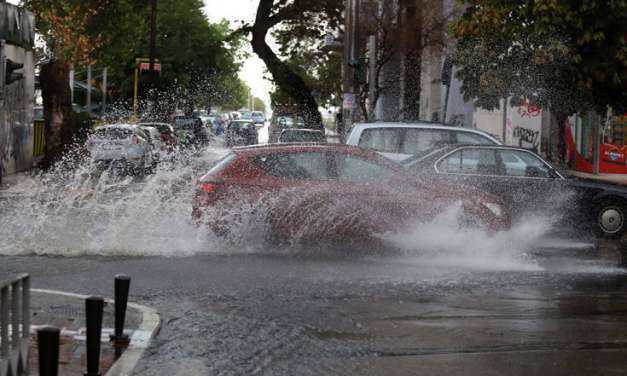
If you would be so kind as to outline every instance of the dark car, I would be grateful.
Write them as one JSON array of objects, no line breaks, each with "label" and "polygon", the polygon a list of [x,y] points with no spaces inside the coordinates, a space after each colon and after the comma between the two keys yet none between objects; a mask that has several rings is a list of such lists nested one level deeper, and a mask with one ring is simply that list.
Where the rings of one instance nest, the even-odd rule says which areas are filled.
[{"label": "dark car", "polygon": [[562,230],[591,230],[598,236],[618,238],[623,236],[626,228],[625,221],[627,206],[627,187],[598,181],[566,177],[539,156],[529,150],[515,147],[466,145],[444,147],[406,161],[405,165],[410,172],[436,184],[454,182],[473,186],[501,197],[513,215],[521,216],[532,213],[537,213],[560,219],[556,222],[567,227]]},{"label": "dark car", "polygon": [[140,126],[154,127],[158,130],[161,136],[161,140],[168,150],[172,148],[172,147],[176,145],[176,133],[173,126],[167,123],[153,122],[145,122],[143,123],[139,123]]},{"label": "dark car", "polygon": [[172,125],[176,133],[179,142],[184,145],[204,145],[209,142],[210,138],[208,131],[203,124],[201,118],[190,116],[175,116]]},{"label": "dark car", "polygon": [[258,144],[258,134],[254,122],[251,120],[234,120],[228,124],[225,134],[225,139],[227,147],[253,145]]},{"label": "dark car", "polygon": [[326,139],[323,131],[307,129],[286,129],[282,131],[278,141],[280,143],[308,142],[319,143],[325,143]]},{"label": "dark car", "polygon": [[223,221],[221,216],[211,211],[222,205],[232,208],[245,207],[265,201],[267,207],[257,211],[263,213],[270,232],[274,239],[324,241],[376,241],[377,234],[402,230],[418,221],[429,221],[456,203],[461,205],[460,220],[464,223],[473,223],[493,232],[509,228],[509,217],[497,198],[478,191],[469,192],[452,186],[428,187],[409,175],[401,166],[365,149],[343,145],[286,144],[236,148],[201,179],[193,205],[193,216],[199,220],[207,220],[210,227],[218,234],[228,233],[230,224]]}]

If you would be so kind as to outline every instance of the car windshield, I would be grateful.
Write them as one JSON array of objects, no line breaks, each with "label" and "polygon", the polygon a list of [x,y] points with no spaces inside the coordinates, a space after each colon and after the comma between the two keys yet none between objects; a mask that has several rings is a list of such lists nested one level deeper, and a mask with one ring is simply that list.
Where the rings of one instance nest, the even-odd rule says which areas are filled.
[{"label": "car windshield", "polygon": [[119,128],[100,128],[95,131],[93,137],[98,139],[119,140],[123,140],[129,138],[133,133],[133,131],[129,129]]}]

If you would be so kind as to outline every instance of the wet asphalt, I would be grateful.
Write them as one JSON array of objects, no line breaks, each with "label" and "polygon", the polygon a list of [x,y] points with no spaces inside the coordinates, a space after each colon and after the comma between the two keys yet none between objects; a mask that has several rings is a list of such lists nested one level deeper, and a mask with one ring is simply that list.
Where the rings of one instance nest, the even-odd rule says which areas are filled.
[{"label": "wet asphalt", "polygon": [[33,276],[33,287],[112,296],[113,276],[121,272],[132,276],[131,300],[157,308],[161,315],[163,328],[139,364],[137,375],[240,375],[244,374],[301,375],[625,375],[627,368],[627,271],[619,266],[616,252],[604,251],[597,255],[566,255],[538,258],[536,270],[496,270],[430,263],[423,259],[382,255],[366,257],[326,256],[322,258],[307,256],[267,254],[209,255],[180,258],[141,257],[136,258],[0,256],[0,275],[27,272]]}]

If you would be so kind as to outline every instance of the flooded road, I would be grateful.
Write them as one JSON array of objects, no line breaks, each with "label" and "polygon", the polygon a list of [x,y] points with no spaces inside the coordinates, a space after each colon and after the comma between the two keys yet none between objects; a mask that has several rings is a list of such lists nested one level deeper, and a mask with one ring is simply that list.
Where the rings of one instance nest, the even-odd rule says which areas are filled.
[{"label": "flooded road", "polygon": [[145,178],[117,177],[84,164],[41,177],[27,178],[0,194],[0,276],[24,272],[32,274],[33,287],[112,297],[113,275],[123,273],[132,276],[131,300],[156,308],[162,316],[162,329],[140,363],[137,375],[229,375],[252,374],[283,375],[618,375],[627,373],[627,269],[620,267],[618,250],[627,249],[625,242],[595,244],[551,237],[549,223],[538,217],[517,224],[512,231],[494,236],[450,226],[449,212],[404,233],[381,235],[381,239],[394,246],[398,252],[372,254],[370,249],[325,249],[317,246],[272,248],[258,241],[257,229],[243,224],[237,229],[244,242],[227,244],[193,225],[190,215],[194,179],[228,151],[217,145],[160,167],[156,174]]},{"label": "flooded road", "polygon": [[382,257],[321,259],[272,255],[246,255],[216,256],[207,255],[181,258],[139,257],[135,258],[6,256],[0,258],[0,274],[26,272],[33,274],[34,286],[91,294],[112,295],[112,277],[119,272],[133,276],[132,299],[156,308],[162,316],[163,328],[141,363],[137,375],[270,374],[274,375],[415,374],[477,374],[541,375],[552,374],[602,375],[624,374],[627,349],[627,272],[611,265],[570,257],[538,263],[538,270],[481,270],[476,267],[450,266],[409,258]]}]

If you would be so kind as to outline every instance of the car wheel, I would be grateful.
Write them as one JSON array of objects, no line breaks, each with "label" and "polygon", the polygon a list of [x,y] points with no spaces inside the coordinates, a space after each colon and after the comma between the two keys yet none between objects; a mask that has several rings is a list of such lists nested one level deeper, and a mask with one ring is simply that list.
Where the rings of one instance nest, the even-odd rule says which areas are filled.
[{"label": "car wheel", "polygon": [[596,206],[596,217],[595,231],[598,236],[614,239],[620,238],[624,235],[626,227],[626,205],[620,203],[609,201],[604,201]]}]

